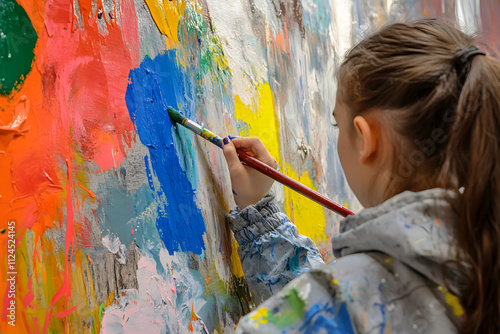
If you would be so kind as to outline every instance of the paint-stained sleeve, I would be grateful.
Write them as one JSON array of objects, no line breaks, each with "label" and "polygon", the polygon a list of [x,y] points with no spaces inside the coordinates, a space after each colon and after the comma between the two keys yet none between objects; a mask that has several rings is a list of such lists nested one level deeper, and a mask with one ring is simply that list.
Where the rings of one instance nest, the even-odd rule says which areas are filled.
[{"label": "paint-stained sleeve", "polygon": [[[297,278],[272,297],[264,302],[256,309],[241,319],[236,330],[236,334],[247,334],[318,333],[345,334],[352,334],[356,333],[348,307],[347,303],[338,297],[338,289],[332,284],[329,276],[317,270],[313,270]],[[380,334],[380,329],[376,332]]]},{"label": "paint-stained sleeve", "polygon": [[256,303],[260,303],[279,291],[295,277],[314,268],[324,265],[324,261],[316,246],[311,239],[299,234],[296,227],[274,202],[274,195],[269,195],[261,199],[256,205],[251,205],[242,210],[234,209],[228,215],[230,226],[239,245],[238,251],[247,282]]}]

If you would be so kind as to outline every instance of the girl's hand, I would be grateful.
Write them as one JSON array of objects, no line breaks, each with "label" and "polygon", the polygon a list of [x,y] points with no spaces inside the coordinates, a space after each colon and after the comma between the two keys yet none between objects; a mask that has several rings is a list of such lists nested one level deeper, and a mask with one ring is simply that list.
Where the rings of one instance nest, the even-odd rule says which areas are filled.
[{"label": "girl's hand", "polygon": [[267,195],[274,181],[272,179],[248,166],[243,165],[239,159],[236,152],[236,148],[240,149],[249,155],[265,163],[276,170],[278,166],[276,161],[270,154],[259,138],[255,137],[243,137],[230,140],[224,137],[223,152],[228,164],[234,198],[237,205],[242,209],[249,205],[257,203],[262,198]]}]

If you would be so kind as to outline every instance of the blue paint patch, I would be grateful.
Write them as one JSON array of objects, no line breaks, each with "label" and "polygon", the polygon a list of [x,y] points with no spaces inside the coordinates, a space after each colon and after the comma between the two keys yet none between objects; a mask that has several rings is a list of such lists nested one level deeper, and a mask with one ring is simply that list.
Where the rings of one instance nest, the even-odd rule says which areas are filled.
[{"label": "blue paint patch", "polygon": [[[169,50],[164,54],[152,59],[146,57],[139,67],[130,71],[126,97],[127,108],[141,141],[149,149],[149,158],[145,158],[149,184],[155,193],[155,197],[158,204],[158,214],[156,225],[161,238],[169,252],[180,251],[190,251],[201,255],[204,249],[203,235],[206,230],[201,212],[196,205],[193,186],[181,165],[180,160],[184,160],[183,166],[187,166],[184,155],[179,155],[174,145],[174,135],[179,138],[172,130],[172,123],[168,115],[167,107],[172,106],[180,110],[189,117],[194,113],[194,86],[178,65],[175,50]],[[153,182],[153,175],[157,178],[159,185]],[[192,155],[189,163],[194,164]],[[149,162],[152,170],[149,170]]]},{"label": "blue paint patch", "polygon": [[354,330],[345,302],[343,302],[338,309],[338,311],[332,316],[323,314],[325,310],[327,311],[331,309],[328,305],[318,304],[313,305],[306,314],[304,320],[304,325],[299,329],[300,333],[306,334],[323,333],[325,332],[331,334],[355,334]]},{"label": "blue paint patch", "polygon": [[[100,223],[102,231],[108,231],[113,236],[117,236],[126,247],[135,239],[140,248],[142,245],[142,241],[139,237],[147,224],[144,220],[139,224],[133,222],[136,218],[145,214],[149,206],[154,200],[152,192],[146,184],[143,185],[134,192],[128,191],[126,187],[118,182],[118,179],[110,178],[100,185],[97,195],[100,200],[99,208],[95,211]],[[138,228],[137,233],[132,236],[131,229]]]},{"label": "blue paint patch", "polygon": [[[293,257],[287,259],[287,263],[285,269],[288,271],[292,272],[300,271],[302,267],[299,263],[301,255],[303,256],[304,260],[306,259],[306,256],[305,256],[301,254],[305,249],[304,247],[298,247],[295,249],[295,253]],[[303,260],[303,264],[305,263],[305,261],[304,262]]]},{"label": "blue paint patch", "polygon": [[384,308],[384,305],[380,305],[380,310],[382,315],[383,323],[381,325],[380,333],[383,334],[385,332],[386,320],[386,316]]},{"label": "blue paint patch", "polygon": [[303,7],[303,11],[304,25],[310,30],[312,34],[320,34],[327,37],[331,21],[331,9],[329,3],[326,5],[324,1],[312,0],[311,6]]}]

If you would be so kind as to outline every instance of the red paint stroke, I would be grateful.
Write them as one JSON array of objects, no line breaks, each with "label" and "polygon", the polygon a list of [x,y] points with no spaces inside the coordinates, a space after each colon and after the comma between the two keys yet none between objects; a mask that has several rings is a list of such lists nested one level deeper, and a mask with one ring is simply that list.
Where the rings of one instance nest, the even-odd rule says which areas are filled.
[{"label": "red paint stroke", "polygon": [[[130,119],[124,98],[126,92],[129,70],[139,65],[139,45],[137,17],[133,0],[125,0],[119,3],[109,12],[104,11],[102,0],[78,0],[78,18],[74,6],[75,2],[64,0],[17,0],[27,13],[38,36],[32,70],[27,76],[22,87],[8,97],[0,96],[0,222],[16,221],[17,235],[24,240],[27,230],[31,230],[33,250],[18,240],[18,253],[32,260],[28,265],[35,275],[28,277],[18,275],[16,303],[19,309],[17,330],[33,333],[64,330],[69,306],[86,295],[86,291],[72,290],[72,278],[84,273],[71,274],[73,259],[77,246],[74,235],[84,229],[91,231],[98,228],[99,222],[92,217],[86,217],[80,211],[87,201],[93,201],[96,195],[84,187],[88,194],[76,191],[77,185],[91,173],[101,172],[120,165],[135,137],[133,125]],[[65,227],[64,261],[59,256],[44,236],[45,230]],[[7,289],[5,263],[0,266],[0,291],[4,293],[4,306]],[[38,288],[43,284],[44,275],[53,281],[56,291]],[[6,258],[6,238],[0,238],[0,258]],[[98,13],[92,8],[94,4],[103,11],[103,19],[98,19]],[[0,332],[10,331],[3,320],[0,324]],[[83,162],[98,167],[89,172]],[[2,309],[2,320],[7,315]],[[43,275],[36,274],[41,267]],[[95,226],[84,225],[89,221]]]},{"label": "red paint stroke", "polygon": [[23,300],[23,304],[29,306],[30,306],[34,299],[34,294],[32,288],[32,283],[33,273],[29,278],[27,287],[28,289],[28,293],[24,296]]},{"label": "red paint stroke", "polygon": [[55,317],[61,318],[65,317],[70,314],[76,309],[78,305],[76,305],[70,309],[67,310],[57,314],[54,314]]}]

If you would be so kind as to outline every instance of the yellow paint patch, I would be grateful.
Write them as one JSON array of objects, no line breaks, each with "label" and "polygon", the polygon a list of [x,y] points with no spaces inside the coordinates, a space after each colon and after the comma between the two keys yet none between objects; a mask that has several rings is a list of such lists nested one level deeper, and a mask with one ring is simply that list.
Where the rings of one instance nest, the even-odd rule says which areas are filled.
[{"label": "yellow paint patch", "polygon": [[[270,153],[276,160],[283,170],[280,157],[279,124],[275,111],[275,107],[274,100],[269,83],[266,82],[256,87],[256,96],[252,99],[252,103],[249,105],[244,104],[238,95],[235,96],[235,118],[247,124],[239,130],[240,136],[254,136],[260,138]],[[285,187],[285,212],[296,225],[300,233],[309,237],[315,242],[326,241],[327,237],[325,232],[326,222],[322,206],[291,190]],[[304,173],[299,177],[288,164],[284,171],[287,175],[309,187],[315,189],[315,187],[307,172]]]},{"label": "yellow paint patch", "polygon": [[252,105],[245,105],[237,94],[235,97],[235,118],[246,123],[246,127],[241,128],[239,132],[240,136],[252,136],[259,137],[275,160],[280,164],[279,126],[275,111],[274,99],[272,93],[269,83],[266,82],[257,86],[257,95],[252,100]]},{"label": "yellow paint patch", "polygon": [[239,256],[237,251],[239,246],[236,240],[234,238],[231,240],[231,244],[232,252],[231,257],[232,271],[235,276],[239,278],[243,278],[244,274]]},{"label": "yellow paint patch", "polygon": [[149,8],[154,21],[161,33],[167,37],[166,42],[167,48],[173,48],[177,42],[179,44],[178,31],[178,27],[180,18],[186,7],[186,2],[182,0],[165,1],[161,0],[147,0],[145,1]]},{"label": "yellow paint patch", "polygon": [[392,262],[393,258],[387,258],[386,257],[385,262],[388,263]]},{"label": "yellow paint patch", "polygon": [[[327,238],[325,230],[326,226],[326,222],[323,207],[300,194],[285,187],[285,197],[286,201],[285,208],[285,212],[288,216],[296,225],[299,233],[307,236],[313,240],[316,244],[322,241],[327,241]],[[308,174],[308,172],[304,172],[299,178],[294,170],[288,165],[286,167],[286,174],[293,179],[316,191],[316,188]]]},{"label": "yellow paint patch", "polygon": [[445,293],[445,299],[448,305],[450,305],[453,309],[453,314],[457,316],[461,316],[465,314],[465,313],[460,303],[460,301],[458,297],[448,291],[445,287],[439,286],[438,288],[441,292]]},{"label": "yellow paint patch", "polygon": [[268,309],[264,307],[263,307],[256,310],[255,313],[250,319],[254,321],[255,323],[255,328],[258,328],[259,323],[260,324],[264,324],[268,323],[267,316],[268,318]]}]

